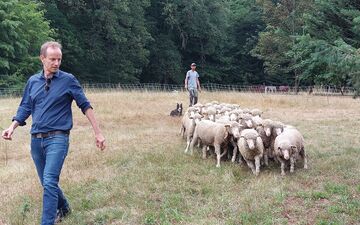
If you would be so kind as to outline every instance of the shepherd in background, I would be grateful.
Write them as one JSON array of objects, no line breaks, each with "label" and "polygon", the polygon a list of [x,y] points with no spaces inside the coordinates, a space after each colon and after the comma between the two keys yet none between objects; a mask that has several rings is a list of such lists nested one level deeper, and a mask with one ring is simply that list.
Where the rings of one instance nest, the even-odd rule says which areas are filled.
[{"label": "shepherd in background", "polygon": [[186,88],[189,92],[190,103],[189,106],[191,106],[195,105],[198,101],[198,92],[201,92],[201,89],[199,79],[199,75],[196,70],[196,65],[197,64],[193,63],[191,65],[191,70],[188,71],[186,75],[185,84],[185,90]]}]

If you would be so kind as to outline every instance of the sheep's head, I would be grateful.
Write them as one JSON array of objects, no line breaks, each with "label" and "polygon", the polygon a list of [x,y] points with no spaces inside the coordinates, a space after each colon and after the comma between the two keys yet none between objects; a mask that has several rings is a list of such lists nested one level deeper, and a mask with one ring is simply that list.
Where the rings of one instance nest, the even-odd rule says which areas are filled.
[{"label": "sheep's head", "polygon": [[240,137],[241,138],[245,139],[246,142],[250,150],[254,150],[256,146],[257,140],[259,137],[260,139],[258,132],[253,129],[246,129],[241,132]]},{"label": "sheep's head", "polygon": [[198,124],[202,119],[203,117],[204,116],[198,113],[195,113],[193,117],[191,118],[195,124]]},{"label": "sheep's head", "polygon": [[270,137],[271,135],[271,133],[273,121],[269,119],[265,119],[264,121],[263,119],[262,125],[264,128],[264,130],[266,134],[266,136]]},{"label": "sheep's head", "polygon": [[284,124],[280,122],[276,121],[274,121],[272,126],[274,130],[273,130],[274,132],[277,136],[281,134],[282,133],[284,128]]},{"label": "sheep's head", "polygon": [[254,116],[258,116],[261,117],[261,116],[263,112],[261,110],[257,109],[253,109],[253,111],[252,109],[250,113]]},{"label": "sheep's head", "polygon": [[289,160],[291,155],[295,152],[297,151],[297,147],[295,145],[291,145],[291,144],[287,142],[283,142],[279,144],[277,149],[275,149],[275,154],[282,157],[286,160]]},{"label": "sheep's head", "polygon": [[243,114],[245,113],[239,115],[239,119],[241,119],[241,124],[247,127],[247,128],[251,128],[253,127],[252,116],[249,114]]},{"label": "sheep's head", "polygon": [[238,115],[236,111],[232,111],[232,113],[231,111],[229,115],[230,121],[237,121],[238,119]]},{"label": "sheep's head", "polygon": [[225,125],[227,132],[233,136],[233,137],[238,138],[240,137],[240,131],[244,128],[242,128],[243,126],[238,123],[234,121],[230,122]]}]

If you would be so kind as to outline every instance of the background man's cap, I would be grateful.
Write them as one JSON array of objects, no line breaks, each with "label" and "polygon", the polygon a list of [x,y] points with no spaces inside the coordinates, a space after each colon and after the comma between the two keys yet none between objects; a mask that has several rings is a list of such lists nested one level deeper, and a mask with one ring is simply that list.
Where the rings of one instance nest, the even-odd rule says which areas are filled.
[{"label": "background man's cap", "polygon": [[192,63],[191,66],[196,66],[196,63]]}]

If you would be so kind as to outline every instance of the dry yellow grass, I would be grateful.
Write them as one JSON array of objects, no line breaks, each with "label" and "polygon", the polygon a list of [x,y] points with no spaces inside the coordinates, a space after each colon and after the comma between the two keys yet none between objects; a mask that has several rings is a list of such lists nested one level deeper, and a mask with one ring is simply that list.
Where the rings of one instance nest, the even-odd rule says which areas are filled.
[{"label": "dry yellow grass", "polygon": [[[359,224],[360,206],[360,137],[360,102],[351,98],[331,97],[266,95],[231,92],[200,93],[201,102],[217,101],[239,104],[243,107],[263,109],[265,117],[279,120],[297,127],[304,135],[310,160],[308,172],[298,167],[293,175],[281,178],[279,165],[274,164],[262,170],[259,177],[255,178],[245,166],[234,165],[228,162],[222,163],[222,168],[216,169],[214,159],[202,160],[198,153],[193,156],[182,154],[186,144],[178,135],[180,124],[180,118],[172,118],[168,115],[178,101],[187,105],[187,93],[119,92],[87,93],[93,105],[98,119],[107,141],[107,150],[102,153],[95,147],[93,133],[87,120],[74,105],[74,127],[71,133],[70,151],[65,163],[61,178],[61,184],[72,205],[73,214],[62,224],[278,224]],[[41,212],[41,190],[33,163],[29,153],[29,126],[16,129],[13,142],[0,141],[0,224],[38,224]],[[0,99],[0,126],[4,128],[8,126],[20,100],[16,99]]]}]

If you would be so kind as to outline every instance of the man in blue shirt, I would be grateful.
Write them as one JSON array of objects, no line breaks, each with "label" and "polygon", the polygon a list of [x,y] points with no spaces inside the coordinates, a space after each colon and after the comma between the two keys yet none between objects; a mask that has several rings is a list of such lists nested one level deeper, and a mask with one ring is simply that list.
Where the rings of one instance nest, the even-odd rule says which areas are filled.
[{"label": "man in blue shirt", "polygon": [[198,99],[198,91],[202,91],[201,90],[199,79],[199,75],[196,70],[196,65],[197,64],[193,63],[191,65],[191,70],[188,71],[186,75],[185,82],[185,90],[186,88],[189,92],[190,102],[189,106],[195,105],[197,103]]},{"label": "man in blue shirt", "polygon": [[69,134],[73,124],[71,106],[73,99],[86,116],[90,122],[95,133],[95,138],[96,144],[101,150],[105,150],[105,139],[99,127],[92,108],[79,83],[73,75],[59,70],[62,58],[61,45],[56,42],[46,42],[41,46],[40,57],[44,68],[41,72],[30,77],[25,87],[22,99],[12,123],[8,128],[2,132],[2,137],[6,140],[11,140],[13,132],[17,127],[26,125],[25,121],[30,115],[32,116],[31,139],[31,153],[43,190],[43,198],[42,225],[52,225],[56,222],[58,222],[70,212],[70,207],[62,191],[58,185],[61,171],[63,164],[68,152],[69,142]]}]

